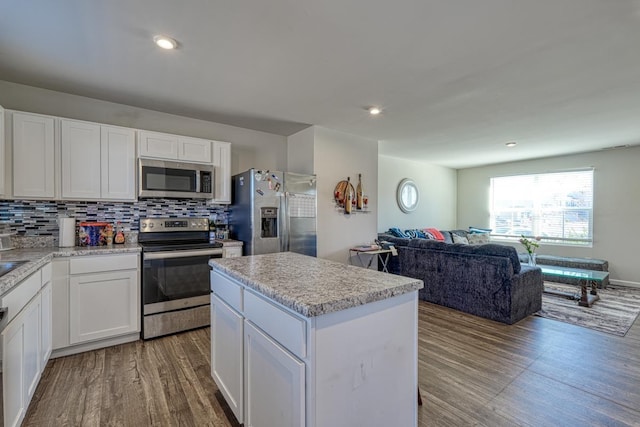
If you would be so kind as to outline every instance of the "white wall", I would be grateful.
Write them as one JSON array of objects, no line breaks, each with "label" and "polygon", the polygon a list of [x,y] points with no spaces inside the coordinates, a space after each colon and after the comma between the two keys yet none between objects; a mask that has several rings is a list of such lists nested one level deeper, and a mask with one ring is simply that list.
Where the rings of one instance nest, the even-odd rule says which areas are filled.
[{"label": "white wall", "polygon": [[546,254],[605,259],[609,261],[610,279],[616,283],[640,286],[640,269],[638,265],[638,222],[640,218],[640,145],[629,148],[502,164],[484,167],[458,170],[458,227],[463,228],[470,226],[489,226],[489,178],[497,176],[558,171],[589,167],[594,167],[594,237],[593,248],[542,245],[537,253]]},{"label": "white wall", "polygon": [[313,126],[309,127],[292,135],[287,138],[287,160],[288,166],[287,171],[303,174],[314,174],[314,157],[315,131]]},{"label": "white wall", "polygon": [[[438,229],[447,230],[456,228],[456,209],[457,177],[456,170],[423,162],[413,161],[384,156],[378,156],[378,188],[379,202],[378,231],[383,232],[392,227],[398,227],[403,230],[407,229],[433,227]],[[419,190],[419,204],[415,211],[408,213],[402,212],[396,203],[396,192],[399,182],[406,177],[414,180]]]},{"label": "white wall", "polygon": [[45,114],[148,130],[232,142],[232,174],[239,173],[253,167],[260,169],[285,170],[287,158],[286,137],[217,123],[180,116],[79,96],[8,82],[0,80],[0,105],[8,109]]},{"label": "white wall", "polygon": [[[320,127],[314,126],[314,172],[317,176],[318,190],[318,257],[345,263],[348,262],[348,249],[356,245],[372,242],[376,237],[378,209],[378,190],[377,186],[378,166],[378,141],[366,139]],[[361,173],[364,191],[369,197],[369,213],[358,213],[347,215],[335,209],[334,190],[337,183],[350,177],[356,186],[358,173]]]}]

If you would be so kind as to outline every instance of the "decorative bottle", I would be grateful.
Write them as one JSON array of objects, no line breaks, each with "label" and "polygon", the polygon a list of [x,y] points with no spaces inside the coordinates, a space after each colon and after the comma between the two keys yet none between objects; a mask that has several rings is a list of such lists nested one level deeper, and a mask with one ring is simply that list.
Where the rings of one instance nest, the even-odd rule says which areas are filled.
[{"label": "decorative bottle", "polygon": [[362,210],[363,208],[363,193],[361,179],[361,174],[358,174],[358,183],[356,189],[356,209],[358,210]]},{"label": "decorative bottle", "polygon": [[125,238],[123,230],[120,222],[117,222],[116,234],[115,235],[114,239],[114,243],[119,244],[124,244],[125,242]]},{"label": "decorative bottle", "polygon": [[351,214],[352,210],[353,195],[351,183],[350,185],[350,177],[348,177],[347,180],[347,184],[345,189],[344,200],[344,210],[345,214]]}]

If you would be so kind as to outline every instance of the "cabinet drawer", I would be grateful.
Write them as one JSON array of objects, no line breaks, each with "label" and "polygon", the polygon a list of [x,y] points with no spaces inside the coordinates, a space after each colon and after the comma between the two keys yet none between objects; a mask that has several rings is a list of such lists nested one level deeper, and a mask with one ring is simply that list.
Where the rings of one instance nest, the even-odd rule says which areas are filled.
[{"label": "cabinet drawer", "polygon": [[41,286],[41,270],[37,271],[17,285],[7,294],[0,299],[0,306],[7,309],[7,311],[3,320],[3,324],[10,322],[27,304],[40,290]]},{"label": "cabinet drawer", "polygon": [[128,270],[130,269],[138,269],[138,258],[137,254],[128,254],[124,255],[106,255],[79,257],[71,257],[69,265],[69,272],[71,275],[76,274],[95,273],[99,272]]},{"label": "cabinet drawer", "polygon": [[242,286],[236,283],[227,277],[215,271],[211,271],[211,289],[218,297],[240,313],[243,311],[243,290]]},{"label": "cabinet drawer", "polygon": [[306,322],[255,295],[251,292],[247,291],[244,295],[244,313],[246,318],[250,320],[261,329],[298,357],[303,358],[306,356]]},{"label": "cabinet drawer", "polygon": [[49,282],[51,281],[52,275],[52,265],[53,264],[49,263],[44,266],[43,266],[41,270],[42,272],[42,285],[44,285]]}]

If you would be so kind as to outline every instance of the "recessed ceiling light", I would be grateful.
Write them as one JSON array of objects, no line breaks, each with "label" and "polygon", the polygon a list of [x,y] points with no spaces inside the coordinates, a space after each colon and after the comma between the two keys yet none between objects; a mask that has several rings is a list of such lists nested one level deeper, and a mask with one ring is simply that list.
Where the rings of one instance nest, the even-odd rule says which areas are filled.
[{"label": "recessed ceiling light", "polygon": [[510,148],[513,147],[514,147],[518,144],[514,141],[510,141],[512,142],[507,142],[505,145]]},{"label": "recessed ceiling light", "polygon": [[371,116],[372,115],[379,115],[381,113],[381,109],[378,107],[370,107],[368,110]]},{"label": "recessed ceiling light", "polygon": [[168,50],[175,49],[177,46],[177,41],[172,38],[166,36],[158,35],[153,39],[156,44],[157,45],[162,48]]}]

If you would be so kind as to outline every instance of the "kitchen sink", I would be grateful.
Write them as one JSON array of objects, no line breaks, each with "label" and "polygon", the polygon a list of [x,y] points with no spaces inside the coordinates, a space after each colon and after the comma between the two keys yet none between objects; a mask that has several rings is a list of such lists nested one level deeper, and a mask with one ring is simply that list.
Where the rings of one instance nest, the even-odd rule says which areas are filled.
[{"label": "kitchen sink", "polygon": [[28,262],[29,261],[0,261],[0,277],[1,277],[19,267],[24,264]]}]

